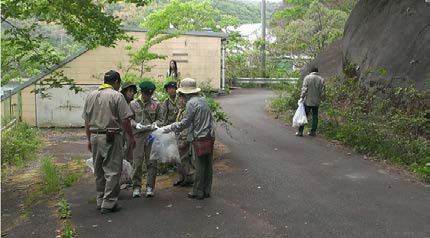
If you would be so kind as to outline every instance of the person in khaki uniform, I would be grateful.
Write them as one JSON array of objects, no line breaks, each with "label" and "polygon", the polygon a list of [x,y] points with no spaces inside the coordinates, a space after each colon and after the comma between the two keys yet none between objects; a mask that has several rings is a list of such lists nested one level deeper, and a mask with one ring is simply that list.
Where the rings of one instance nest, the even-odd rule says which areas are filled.
[{"label": "person in khaki uniform", "polygon": [[[137,89],[136,85],[130,82],[124,82],[121,86],[121,91],[120,91],[124,96],[128,105],[129,105],[132,100],[134,99],[134,95],[137,93]],[[133,159],[133,150],[127,146],[128,144],[127,139],[128,141],[128,136],[127,138],[126,133],[123,132],[124,150],[124,157],[128,162],[132,163]]]},{"label": "person in khaki uniform", "polygon": [[186,78],[181,81],[180,86],[178,90],[180,99],[182,97],[186,102],[185,111],[181,121],[163,127],[162,129],[164,133],[168,133],[172,131],[176,132],[180,132],[189,127],[190,129],[189,135],[190,135],[192,143],[192,149],[194,156],[194,163],[196,168],[195,179],[192,192],[187,195],[190,198],[202,199],[210,197],[212,182],[213,169],[212,164],[213,148],[215,137],[215,123],[208,103],[206,99],[198,94],[201,88],[197,88],[195,80],[190,78]]},{"label": "person in khaki uniform", "polygon": [[120,74],[118,72],[111,70],[104,75],[104,84],[100,86],[98,90],[91,92],[86,99],[82,116],[85,121],[85,126],[88,143],[88,149],[92,152],[94,167],[94,174],[96,178],[97,204],[97,208],[101,210],[101,213],[107,213],[119,211],[121,208],[117,203],[120,190],[120,178],[122,169],[123,151],[123,139],[121,133],[122,127],[129,137],[129,147],[134,148],[136,144],[134,137],[131,130],[130,119],[133,114],[130,109],[123,95],[117,91],[119,89],[121,82]]},{"label": "person in khaki uniform", "polygon": [[134,115],[134,119],[131,119],[131,124],[133,128],[133,133],[135,136],[137,145],[133,152],[133,170],[132,174],[133,192],[132,197],[141,197],[142,173],[143,160],[145,161],[147,172],[146,197],[153,197],[154,193],[157,171],[157,160],[150,160],[151,143],[148,143],[148,138],[152,131],[163,124],[162,120],[161,107],[160,103],[152,98],[153,93],[157,87],[152,82],[148,81],[144,81],[138,85],[141,90],[141,97],[133,100],[130,104],[131,109]]},{"label": "person in khaki uniform", "polygon": [[[185,130],[180,133],[177,133],[178,144],[181,160],[181,162],[176,164],[178,173],[178,179],[174,182],[173,186],[188,186],[192,184],[192,180],[189,175],[189,171],[191,166],[190,158],[189,141],[187,141],[188,134],[188,130]],[[176,92],[177,88],[177,84],[176,81],[170,81],[163,85],[169,97],[163,102],[162,107],[162,112],[164,125],[169,125],[177,121],[177,119],[182,119],[183,113],[185,109],[185,100],[182,104],[182,109],[183,110],[179,109],[179,104]],[[179,114],[177,113],[181,110],[180,118],[178,118]]]},{"label": "person in khaki uniform", "polygon": [[[194,182],[193,175],[191,171],[194,167],[192,163],[192,153],[191,146],[192,138],[190,135],[190,128],[187,128],[177,134],[178,146],[181,162],[177,163],[177,167],[178,177],[176,181],[173,185],[176,186],[192,186]],[[176,121],[178,122],[182,120],[184,115],[186,102],[184,97],[179,97],[178,100],[178,107],[179,109]]]},{"label": "person in khaki uniform", "polygon": [[164,86],[165,89],[169,97],[165,99],[162,105],[162,119],[165,125],[168,125],[176,121],[177,116],[178,112],[177,98],[176,95],[177,85],[176,81],[168,81]]},{"label": "person in khaki uniform", "polygon": [[[319,106],[322,100],[325,87],[325,82],[323,78],[317,74],[318,72],[318,68],[314,67],[310,70],[310,74],[305,77],[303,83],[302,89],[300,97],[300,101],[304,102],[305,110],[306,115],[309,116],[310,112],[312,112],[312,125],[311,130],[308,134],[315,137],[318,124],[318,112]],[[298,128],[297,136],[303,136],[304,125]]]}]

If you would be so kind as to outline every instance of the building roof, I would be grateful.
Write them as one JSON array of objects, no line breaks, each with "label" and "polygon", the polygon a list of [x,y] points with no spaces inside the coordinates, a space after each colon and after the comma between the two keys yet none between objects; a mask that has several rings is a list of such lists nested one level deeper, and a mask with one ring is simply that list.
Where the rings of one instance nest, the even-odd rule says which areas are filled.
[{"label": "building roof", "polygon": [[[15,81],[10,82],[6,85],[2,85],[0,89],[1,101],[11,96],[21,90],[40,80],[42,78],[75,59],[89,50],[84,47],[74,54],[68,57],[64,60],[58,64],[50,68],[45,69],[38,75],[33,77],[26,81],[22,83],[18,83]],[[224,32],[202,31],[190,31],[192,32],[187,32],[180,34],[183,35],[199,36],[208,37],[213,37],[225,39],[227,36]],[[149,30],[148,28],[128,27],[123,27],[122,30],[129,32],[148,32]],[[168,30],[167,33],[170,34],[178,32],[173,30]],[[7,91],[11,91],[6,96],[5,92]]]},{"label": "building roof", "polygon": [[[33,77],[26,81],[22,83],[18,83],[15,81],[13,81],[3,86],[2,84],[1,89],[1,101],[11,96],[21,90],[27,87],[41,79],[52,72],[70,62],[81,55],[88,51],[88,49],[86,48],[82,48],[76,53],[68,57],[64,60],[59,63],[58,64],[44,70],[38,75]],[[5,93],[6,90],[11,91],[6,96]]]},{"label": "building roof", "polygon": [[[209,30],[207,31],[193,31],[181,33],[181,35],[201,36],[208,37],[227,38],[227,34],[223,32],[216,32]],[[130,27],[124,27],[121,29],[127,32],[148,32],[149,30],[148,28]],[[170,34],[175,33],[179,32],[178,31],[173,29],[169,29],[166,33]]]}]

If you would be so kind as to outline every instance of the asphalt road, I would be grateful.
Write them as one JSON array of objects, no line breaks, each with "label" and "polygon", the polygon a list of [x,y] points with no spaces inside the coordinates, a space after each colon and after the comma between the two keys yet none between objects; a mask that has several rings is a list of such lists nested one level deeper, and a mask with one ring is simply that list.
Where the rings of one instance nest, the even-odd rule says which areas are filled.
[{"label": "asphalt road", "polygon": [[156,237],[244,237],[326,237],[330,238],[341,237],[385,237],[390,238],[401,237],[430,238],[430,188],[378,162],[367,160],[362,156],[335,145],[318,136],[298,138],[294,136],[294,130],[283,125],[281,121],[271,118],[265,111],[268,98],[274,95],[270,90],[249,89],[236,91],[219,99],[234,125],[228,135],[222,127],[218,129],[217,139],[226,145],[225,153],[217,163],[212,197],[201,201],[186,198],[187,188],[165,188],[156,190],[156,196],[151,199],[144,198],[132,199],[130,190],[121,193],[122,212],[109,215],[101,215],[95,209],[95,187],[92,179],[86,180],[79,185],[69,189],[65,193],[72,206],[72,221],[76,226],[77,237],[143,237],[147,238]]}]

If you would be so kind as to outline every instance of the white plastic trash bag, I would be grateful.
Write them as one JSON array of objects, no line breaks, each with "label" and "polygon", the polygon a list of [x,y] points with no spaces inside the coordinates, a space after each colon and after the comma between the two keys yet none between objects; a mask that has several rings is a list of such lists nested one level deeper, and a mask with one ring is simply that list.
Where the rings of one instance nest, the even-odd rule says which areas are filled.
[{"label": "white plastic trash bag", "polygon": [[131,184],[132,182],[132,165],[126,160],[121,161],[123,162],[122,170],[121,175],[120,184]]},{"label": "white plastic trash bag", "polygon": [[298,107],[294,115],[293,120],[293,127],[299,127],[304,125],[308,123],[305,111],[304,103],[300,101],[298,103]]},{"label": "white plastic trash bag", "polygon": [[[124,160],[122,162],[123,164],[121,173],[120,184],[131,184],[132,180],[131,181],[132,171],[132,167],[130,163],[128,161]],[[91,170],[94,174],[94,169],[93,158],[89,158],[91,159],[87,159],[86,162],[87,165]]]},{"label": "white plastic trash bag", "polygon": [[156,160],[160,163],[173,163],[180,162],[180,157],[176,137],[174,133],[175,132],[163,133],[162,129],[158,129],[152,133],[150,137],[153,137],[149,140],[152,140],[152,146],[150,156],[150,160]]}]

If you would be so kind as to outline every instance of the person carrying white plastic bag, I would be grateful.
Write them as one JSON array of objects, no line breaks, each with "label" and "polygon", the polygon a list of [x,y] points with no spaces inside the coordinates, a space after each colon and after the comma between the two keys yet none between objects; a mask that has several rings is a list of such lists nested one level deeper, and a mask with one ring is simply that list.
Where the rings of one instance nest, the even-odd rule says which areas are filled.
[{"label": "person carrying white plastic bag", "polygon": [[150,156],[150,160],[156,160],[160,163],[180,163],[180,157],[178,148],[177,144],[177,140],[174,132],[164,133],[162,129],[158,129],[152,133],[150,137],[152,137],[152,146]]},{"label": "person carrying white plastic bag", "polygon": [[303,101],[304,100],[299,100],[298,103],[298,107],[293,118],[293,127],[299,127],[304,125],[308,123],[307,117],[306,116],[305,107]]}]

